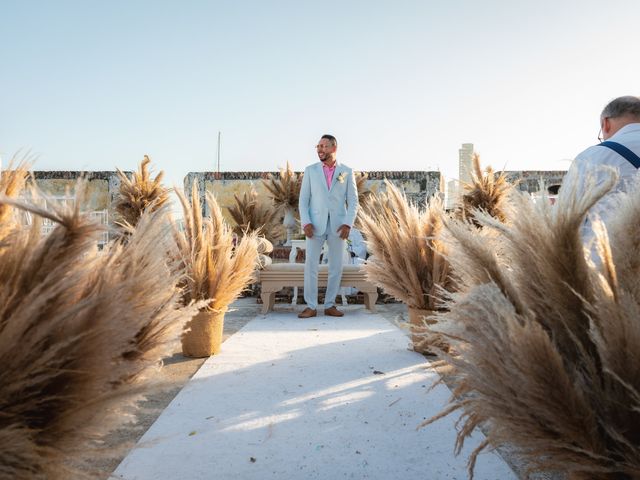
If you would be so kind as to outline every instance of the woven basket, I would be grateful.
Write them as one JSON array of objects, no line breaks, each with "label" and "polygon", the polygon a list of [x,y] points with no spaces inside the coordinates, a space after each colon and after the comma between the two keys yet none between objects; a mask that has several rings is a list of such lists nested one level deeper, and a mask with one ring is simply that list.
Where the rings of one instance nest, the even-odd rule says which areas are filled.
[{"label": "woven basket", "polygon": [[225,312],[215,312],[201,311],[190,320],[187,324],[181,339],[182,343],[182,352],[184,356],[197,358],[206,357],[220,353],[223,334],[224,320]]},{"label": "woven basket", "polygon": [[419,309],[408,307],[409,320],[409,324],[411,332],[411,340],[415,351],[427,355],[436,355],[437,353],[428,347],[434,346],[446,352],[449,352],[449,345],[442,335],[427,332],[427,327],[438,323],[435,317],[437,311]]}]

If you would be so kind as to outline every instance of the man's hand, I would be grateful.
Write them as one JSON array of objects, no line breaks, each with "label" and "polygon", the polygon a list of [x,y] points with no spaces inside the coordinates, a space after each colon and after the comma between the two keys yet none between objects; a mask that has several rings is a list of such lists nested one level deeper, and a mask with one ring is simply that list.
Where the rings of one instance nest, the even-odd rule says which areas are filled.
[{"label": "man's hand", "polygon": [[337,233],[338,233],[340,238],[344,240],[348,238],[351,228],[350,226],[346,225],[342,225],[338,228]]},{"label": "man's hand", "polygon": [[304,233],[307,238],[312,238],[313,236],[314,228],[312,224],[310,224],[312,223],[308,224],[303,227]]}]

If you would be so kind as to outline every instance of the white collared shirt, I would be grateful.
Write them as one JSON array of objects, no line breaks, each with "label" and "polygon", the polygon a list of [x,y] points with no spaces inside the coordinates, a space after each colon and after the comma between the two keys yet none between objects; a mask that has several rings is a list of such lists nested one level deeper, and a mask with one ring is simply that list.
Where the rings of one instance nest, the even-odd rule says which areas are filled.
[{"label": "white collared shirt", "polygon": [[[599,185],[609,177],[608,173],[600,167],[605,166],[613,167],[620,175],[616,186],[595,205],[589,212],[590,218],[597,214],[606,225],[608,217],[615,213],[615,209],[612,205],[612,197],[615,193],[628,190],[631,183],[638,178],[638,170],[626,159],[608,147],[594,145],[581,152],[571,164],[570,170],[577,170],[576,176],[566,175],[567,179],[576,179],[578,196],[582,196],[585,191],[584,180],[590,175],[596,179],[596,185]],[[636,155],[640,156],[640,123],[631,123],[623,127],[607,140],[621,144],[633,151]],[[593,233],[587,224],[583,230],[583,239],[587,244],[593,237]],[[572,188],[564,182],[562,188]]]}]

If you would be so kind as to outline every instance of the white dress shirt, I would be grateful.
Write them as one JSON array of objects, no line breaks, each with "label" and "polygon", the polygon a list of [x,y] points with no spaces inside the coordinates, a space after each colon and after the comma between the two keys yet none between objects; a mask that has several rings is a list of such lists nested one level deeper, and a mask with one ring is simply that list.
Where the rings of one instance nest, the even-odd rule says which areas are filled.
[{"label": "white dress shirt", "polygon": [[[638,170],[626,159],[608,147],[595,145],[588,148],[578,155],[572,163],[570,170],[577,170],[575,176],[567,175],[566,179],[575,179],[577,183],[576,190],[578,195],[582,196],[585,191],[584,181],[590,174],[596,181],[596,185],[599,185],[607,179],[609,174],[600,167],[604,166],[612,167],[620,174],[616,186],[595,205],[589,212],[590,219],[596,214],[606,225],[608,217],[616,213],[612,203],[612,195],[621,191],[627,191],[632,181],[638,177]],[[632,123],[626,125],[607,140],[623,145],[640,157],[640,123]],[[588,221],[582,233],[585,244],[594,237]],[[569,188],[567,184],[563,182],[563,188]]]}]

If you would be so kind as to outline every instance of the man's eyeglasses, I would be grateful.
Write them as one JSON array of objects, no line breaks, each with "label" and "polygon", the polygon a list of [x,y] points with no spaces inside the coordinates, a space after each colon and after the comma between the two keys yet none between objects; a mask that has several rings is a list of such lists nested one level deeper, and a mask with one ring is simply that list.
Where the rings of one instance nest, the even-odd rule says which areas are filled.
[{"label": "man's eyeglasses", "polygon": [[603,131],[603,126],[606,119],[611,117],[602,117],[601,120],[601,125],[598,136],[598,140],[601,144],[604,140]]}]

